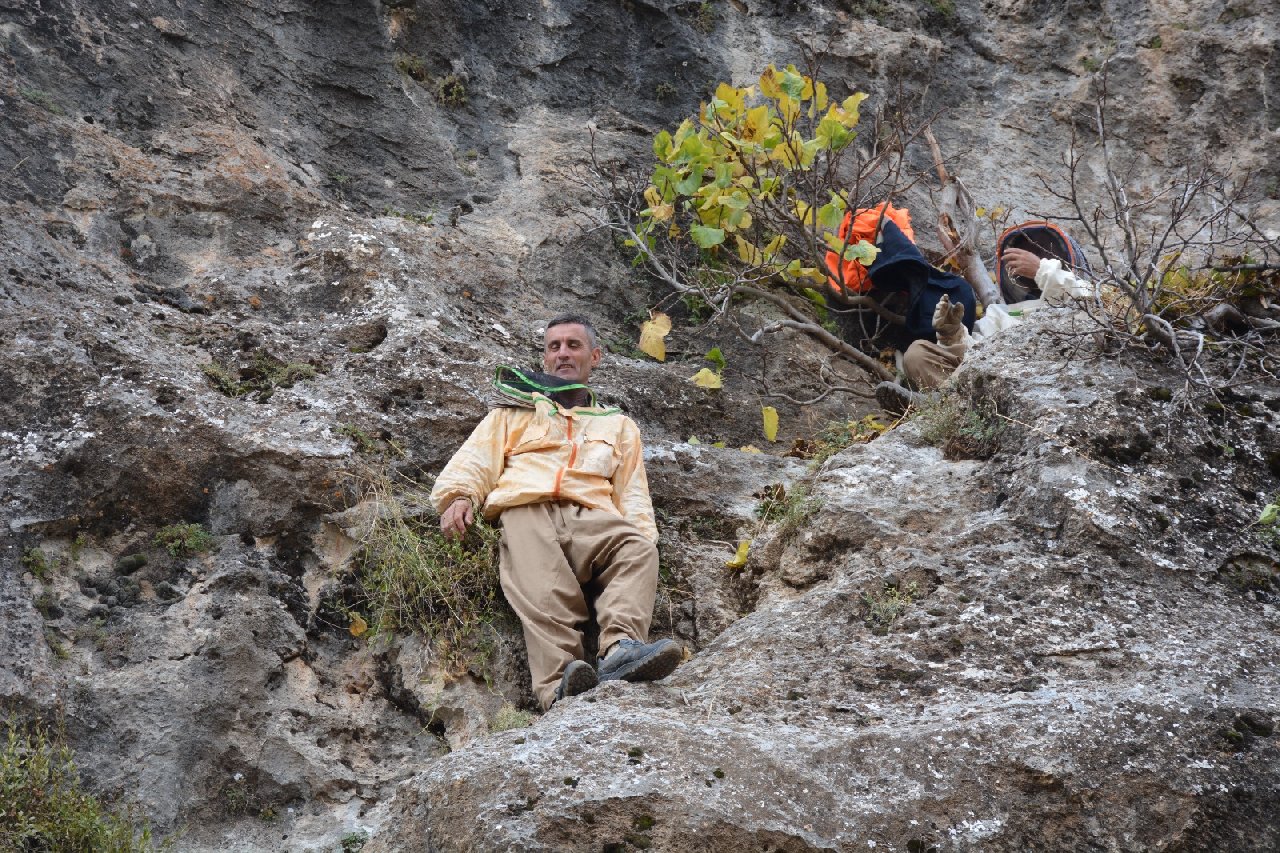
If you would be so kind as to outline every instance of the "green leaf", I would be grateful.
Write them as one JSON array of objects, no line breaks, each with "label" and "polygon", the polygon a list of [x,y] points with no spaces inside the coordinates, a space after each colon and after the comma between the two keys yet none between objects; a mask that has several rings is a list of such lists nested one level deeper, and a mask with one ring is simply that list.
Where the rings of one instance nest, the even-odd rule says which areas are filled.
[{"label": "green leaf", "polygon": [[723,229],[716,228],[695,224],[690,225],[690,234],[693,240],[700,248],[709,249],[724,242],[726,234]]},{"label": "green leaf", "polygon": [[845,261],[857,260],[867,267],[873,264],[879,252],[879,248],[865,240],[860,240],[856,243],[851,244],[844,248],[842,256]]},{"label": "green leaf", "polygon": [[845,209],[842,201],[837,204],[836,199],[818,209],[817,214],[818,222],[825,228],[830,231],[836,231],[840,226]]},{"label": "green leaf", "polygon": [[781,89],[790,97],[796,100],[800,100],[802,96],[804,88],[804,80],[803,76],[789,69],[782,72],[780,83]]},{"label": "green leaf", "polygon": [[703,175],[701,169],[696,167],[692,167],[688,175],[678,181],[676,188],[677,193],[687,196],[693,194],[701,187]]},{"label": "green leaf", "polygon": [[654,140],[653,149],[654,155],[660,160],[665,161],[669,156],[672,150],[672,137],[668,131],[662,130],[657,135]]},{"label": "green leaf", "polygon": [[732,183],[732,165],[723,161],[715,164],[715,186],[722,188],[728,188]]},{"label": "green leaf", "polygon": [[726,365],[726,361],[719,347],[714,347],[704,355],[704,359],[716,365],[717,371],[723,371]]},{"label": "green leaf", "polygon": [[1267,526],[1275,525],[1280,517],[1280,505],[1272,503],[1265,506],[1259,519],[1258,524]]},{"label": "green leaf", "polygon": [[829,314],[825,297],[815,289],[806,287],[802,289],[802,294],[815,306],[816,312],[820,321],[827,321]]}]

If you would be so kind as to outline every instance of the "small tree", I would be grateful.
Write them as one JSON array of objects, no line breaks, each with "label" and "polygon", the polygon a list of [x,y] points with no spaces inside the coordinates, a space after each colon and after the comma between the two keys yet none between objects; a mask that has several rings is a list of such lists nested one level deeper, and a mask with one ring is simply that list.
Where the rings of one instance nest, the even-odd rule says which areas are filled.
[{"label": "small tree", "polygon": [[[697,297],[748,339],[758,342],[764,334],[790,328],[809,335],[878,379],[891,379],[893,374],[875,359],[844,340],[825,320],[829,311],[871,311],[890,324],[903,319],[866,294],[865,277],[851,275],[874,261],[878,249],[848,227],[854,211],[905,189],[913,180],[905,174],[904,149],[919,134],[881,121],[865,139],[858,137],[865,92],[833,99],[824,83],[790,65],[782,71],[770,64],[753,86],[737,87],[722,82],[696,115],[653,139],[654,166],[641,180],[596,166],[608,183],[603,224],[614,231],[643,264],[678,295]],[[732,300],[740,295],[765,300],[780,308],[785,318],[748,331],[729,311]]]},{"label": "small tree", "polygon": [[[1261,229],[1248,213],[1248,177],[1224,176],[1204,162],[1189,162],[1144,182],[1125,178],[1107,116],[1107,67],[1105,63],[1095,77],[1096,92],[1091,119],[1093,138],[1085,143],[1075,137],[1064,159],[1066,183],[1041,174],[1041,183],[1065,208],[1048,216],[1076,224],[1102,262],[1095,271],[1099,296],[1081,305],[1090,318],[1085,334],[1101,334],[1110,349],[1141,347],[1167,353],[1187,374],[1186,399],[1236,381],[1247,367],[1274,377],[1274,356],[1267,357],[1280,325],[1280,312],[1270,305],[1280,296],[1280,240]],[[1210,353],[1226,354],[1231,367],[1225,380],[1210,377],[1205,360]],[[1086,189],[1091,162],[1102,177],[1101,192]]]}]

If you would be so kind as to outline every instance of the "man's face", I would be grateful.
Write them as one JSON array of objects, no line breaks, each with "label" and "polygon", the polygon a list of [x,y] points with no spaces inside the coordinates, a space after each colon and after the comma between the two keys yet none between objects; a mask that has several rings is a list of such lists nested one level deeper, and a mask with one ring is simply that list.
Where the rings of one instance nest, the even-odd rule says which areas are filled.
[{"label": "man's face", "polygon": [[577,383],[586,383],[592,371],[600,362],[602,353],[599,348],[592,348],[586,328],[579,324],[560,324],[546,330],[544,342],[544,371],[561,379]]}]

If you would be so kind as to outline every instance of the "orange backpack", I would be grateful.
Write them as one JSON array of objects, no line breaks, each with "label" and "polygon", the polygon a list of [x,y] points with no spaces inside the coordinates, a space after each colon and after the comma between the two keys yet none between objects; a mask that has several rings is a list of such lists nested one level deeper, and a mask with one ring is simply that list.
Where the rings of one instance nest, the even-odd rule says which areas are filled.
[{"label": "orange backpack", "polygon": [[[895,208],[887,201],[875,207],[846,212],[839,233],[839,238],[851,245],[865,239],[874,245],[883,218],[893,220],[908,239],[914,242],[914,233],[910,223],[909,211],[904,208]],[[829,273],[828,284],[836,293],[863,294],[872,289],[872,283],[865,266],[860,261],[842,261],[836,252],[828,251],[825,258]]]}]

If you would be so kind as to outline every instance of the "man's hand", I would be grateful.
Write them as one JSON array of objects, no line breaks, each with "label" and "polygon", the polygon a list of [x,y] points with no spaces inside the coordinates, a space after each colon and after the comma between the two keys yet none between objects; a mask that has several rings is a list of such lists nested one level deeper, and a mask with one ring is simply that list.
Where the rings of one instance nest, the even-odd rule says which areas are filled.
[{"label": "man's hand", "polygon": [[1009,248],[1002,253],[1001,262],[1009,273],[1034,280],[1040,264],[1041,259],[1033,253],[1022,249]]},{"label": "man's hand", "polygon": [[441,532],[448,539],[455,539],[464,536],[467,530],[474,520],[474,514],[471,501],[466,498],[458,498],[453,501],[442,514],[440,520]]}]

